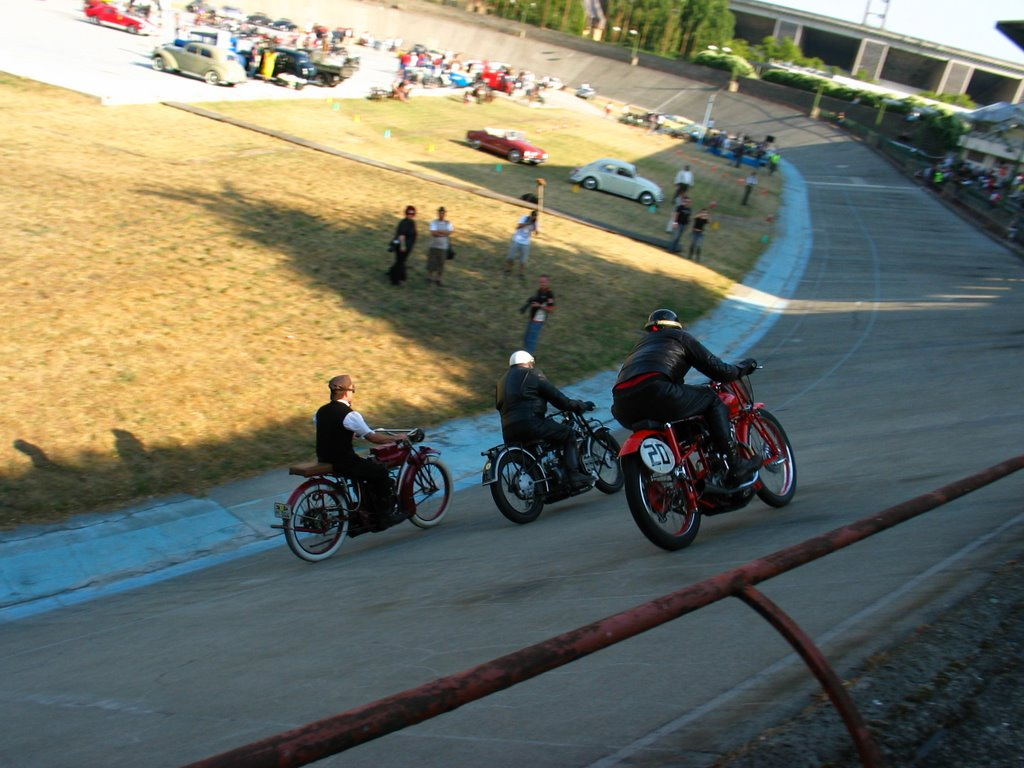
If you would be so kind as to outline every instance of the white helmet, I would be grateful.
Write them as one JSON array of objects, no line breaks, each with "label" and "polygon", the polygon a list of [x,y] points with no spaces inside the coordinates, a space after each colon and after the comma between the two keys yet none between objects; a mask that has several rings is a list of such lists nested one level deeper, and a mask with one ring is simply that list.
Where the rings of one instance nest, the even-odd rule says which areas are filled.
[{"label": "white helmet", "polygon": [[515,366],[534,362],[534,357],[528,352],[524,350],[519,350],[512,354],[509,359],[509,366]]}]

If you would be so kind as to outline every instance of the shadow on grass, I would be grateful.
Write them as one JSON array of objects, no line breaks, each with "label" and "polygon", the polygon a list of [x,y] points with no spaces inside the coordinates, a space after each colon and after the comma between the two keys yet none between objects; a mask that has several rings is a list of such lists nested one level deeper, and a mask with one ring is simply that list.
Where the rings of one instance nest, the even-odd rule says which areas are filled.
[{"label": "shadow on grass", "polygon": [[[286,266],[311,285],[338,297],[345,306],[390,327],[398,337],[444,361],[444,377],[469,393],[461,402],[444,403],[449,412],[424,414],[402,400],[401,390],[387,393],[397,403],[390,412],[369,414],[372,424],[387,425],[393,417],[428,428],[457,415],[489,407],[495,381],[511,351],[521,347],[526,319],[516,311],[536,289],[536,275],[550,273],[563,315],[571,310],[573,325],[546,329],[541,345],[549,374],[560,386],[613,364],[629,347],[640,316],[654,306],[677,304],[685,313],[692,307],[708,306],[713,299],[707,290],[686,280],[638,279],[637,270],[590,255],[582,249],[537,242],[531,254],[529,280],[503,276],[503,266],[519,211],[508,212],[508,239],[480,236],[457,240],[458,258],[446,265],[443,289],[426,285],[425,262],[430,212],[418,222],[419,236],[409,263],[409,284],[395,289],[384,275],[393,258],[385,249],[398,219],[378,215],[358,224],[334,221],[299,206],[282,206],[226,186],[218,196],[198,190],[139,190],[145,195],[207,210],[216,210],[240,237],[284,257]],[[49,459],[46,448],[18,440],[16,448],[31,458],[31,466],[16,476],[0,477],[0,526],[55,522],[77,513],[109,510],[156,496],[185,492],[199,494],[214,486],[312,458],[315,445],[308,418],[286,420],[253,433],[186,446],[150,449],[129,430],[111,426],[116,454],[87,453],[62,462]]]}]

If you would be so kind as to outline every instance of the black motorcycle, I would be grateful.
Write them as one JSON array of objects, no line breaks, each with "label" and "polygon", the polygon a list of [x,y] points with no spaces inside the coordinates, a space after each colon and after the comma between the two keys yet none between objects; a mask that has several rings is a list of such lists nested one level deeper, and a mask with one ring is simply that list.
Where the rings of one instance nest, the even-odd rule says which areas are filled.
[{"label": "black motorcycle", "polygon": [[600,420],[583,416],[571,411],[558,411],[546,417],[569,425],[574,432],[581,464],[580,471],[591,476],[591,484],[574,487],[567,481],[563,467],[561,445],[542,440],[521,444],[500,444],[481,453],[486,457],[481,484],[489,486],[496,506],[507,519],[518,524],[526,524],[538,518],[545,503],[552,503],[596,488],[606,494],[614,494],[623,488],[624,480],[618,457],[620,449],[619,443]]}]

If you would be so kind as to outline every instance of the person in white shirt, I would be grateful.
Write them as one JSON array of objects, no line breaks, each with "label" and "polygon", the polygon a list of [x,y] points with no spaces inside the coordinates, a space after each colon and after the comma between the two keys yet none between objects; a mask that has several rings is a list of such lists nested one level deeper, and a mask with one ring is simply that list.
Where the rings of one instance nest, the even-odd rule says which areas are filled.
[{"label": "person in white shirt", "polygon": [[504,268],[506,274],[511,274],[515,262],[519,261],[519,274],[521,278],[525,278],[525,267],[528,260],[532,235],[539,231],[538,211],[534,210],[520,219],[510,245]]},{"label": "person in white shirt", "polygon": [[684,168],[677,173],[675,178],[676,192],[677,197],[686,196],[694,180],[694,176],[688,164]]},{"label": "person in white shirt", "polygon": [[427,282],[437,286],[442,286],[441,280],[445,262],[448,258],[451,247],[450,237],[454,229],[453,224],[446,219],[446,211],[445,207],[440,207],[437,214],[437,218],[431,222],[430,227],[431,238],[427,256]]}]

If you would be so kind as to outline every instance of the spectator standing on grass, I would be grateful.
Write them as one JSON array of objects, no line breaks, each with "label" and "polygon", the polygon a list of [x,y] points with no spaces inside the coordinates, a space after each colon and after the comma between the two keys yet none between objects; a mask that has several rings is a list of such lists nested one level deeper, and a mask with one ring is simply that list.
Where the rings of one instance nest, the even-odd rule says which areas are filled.
[{"label": "spectator standing on grass", "polygon": [[538,212],[534,210],[527,215],[521,217],[518,223],[509,248],[504,267],[505,274],[510,276],[517,260],[519,264],[519,274],[521,278],[525,278],[525,268],[528,261],[531,241],[533,234],[539,232]]},{"label": "spectator standing on grass", "polygon": [[676,207],[674,212],[675,220],[675,233],[668,250],[672,253],[679,253],[679,244],[689,222],[691,214],[691,202],[689,197],[684,196],[680,200]]},{"label": "spectator standing on grass", "polygon": [[430,227],[431,238],[427,258],[427,282],[439,287],[443,284],[441,280],[445,262],[448,257],[451,246],[450,236],[454,229],[453,224],[446,219],[446,211],[445,207],[439,207],[436,219],[431,222]]},{"label": "spectator standing on grass", "polygon": [[406,261],[414,246],[417,237],[417,233],[415,220],[416,210],[414,206],[408,205],[405,210],[405,216],[397,225],[392,243],[395,260],[388,272],[389,278],[393,286],[398,286],[406,281]]},{"label": "spectator standing on grass", "polygon": [[701,208],[694,218],[691,231],[691,242],[689,250],[689,258],[697,263],[701,262],[702,248],[706,229],[710,221],[710,215],[707,208]]},{"label": "spectator standing on grass", "polygon": [[527,299],[520,309],[521,313],[528,311],[529,315],[524,340],[524,349],[531,354],[535,353],[541,331],[548,317],[555,307],[555,296],[550,287],[550,278],[546,275],[541,275],[539,279],[539,286],[537,292]]},{"label": "spectator standing on grass", "polygon": [[758,184],[757,171],[753,169],[746,178],[744,192],[742,200],[742,205],[747,206],[751,193]]},{"label": "spectator standing on grass", "polygon": [[677,196],[683,196],[687,195],[693,185],[694,177],[693,173],[689,165],[685,165],[683,169],[677,172],[675,179],[676,190]]}]

